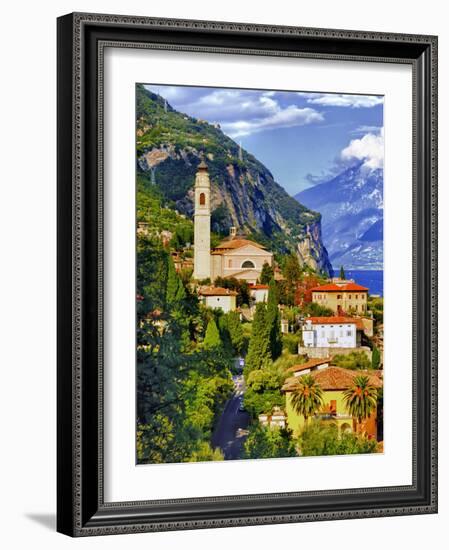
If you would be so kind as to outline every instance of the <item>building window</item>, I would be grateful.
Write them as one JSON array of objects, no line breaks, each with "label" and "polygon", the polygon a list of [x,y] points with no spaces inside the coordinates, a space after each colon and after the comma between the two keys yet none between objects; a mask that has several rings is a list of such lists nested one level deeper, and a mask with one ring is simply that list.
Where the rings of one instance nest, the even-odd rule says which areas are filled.
[{"label": "building window", "polygon": [[351,336],[351,332],[349,329],[347,332],[347,336],[350,337]]},{"label": "building window", "polygon": [[358,300],[358,295],[355,295],[355,299]]},{"label": "building window", "polygon": [[201,193],[200,195],[199,202],[200,205],[203,206],[206,204],[206,200],[205,193]]},{"label": "building window", "polygon": [[338,294],[337,297],[337,299],[342,299],[342,295],[340,294]]},{"label": "building window", "polygon": [[255,268],[255,264],[251,261],[249,260],[247,260],[243,262],[241,266],[243,268],[249,268],[253,269]]},{"label": "building window", "polygon": [[231,268],[232,266],[232,260],[230,260],[232,259],[228,260],[228,267]]}]

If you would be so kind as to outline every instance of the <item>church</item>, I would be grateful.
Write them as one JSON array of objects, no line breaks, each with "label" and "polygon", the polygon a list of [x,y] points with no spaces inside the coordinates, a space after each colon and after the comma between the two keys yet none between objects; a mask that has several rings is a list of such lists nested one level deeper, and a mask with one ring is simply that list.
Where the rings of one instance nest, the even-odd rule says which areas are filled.
[{"label": "church", "polygon": [[211,190],[208,169],[203,159],[198,167],[195,181],[194,226],[194,279],[199,280],[209,279],[213,282],[218,277],[232,277],[246,281],[251,284],[257,283],[264,263],[273,264],[273,254],[263,246],[238,235],[235,227],[231,228],[229,237],[221,242],[217,247],[211,249],[211,213],[210,198]]}]

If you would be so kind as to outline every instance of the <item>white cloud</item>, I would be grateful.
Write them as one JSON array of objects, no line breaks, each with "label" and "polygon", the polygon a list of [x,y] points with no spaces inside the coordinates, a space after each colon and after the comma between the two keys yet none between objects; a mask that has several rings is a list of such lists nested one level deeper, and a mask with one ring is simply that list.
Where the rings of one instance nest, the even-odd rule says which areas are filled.
[{"label": "white cloud", "polygon": [[289,104],[285,101],[280,102],[277,91],[265,91],[229,89],[212,89],[185,87],[148,85],[147,88],[172,101],[175,108],[192,116],[212,122],[219,122],[223,131],[233,138],[250,135],[254,133],[276,128],[300,126],[323,121],[325,116],[312,107]]},{"label": "white cloud", "polygon": [[199,98],[185,107],[189,112],[196,113],[198,116],[207,120],[214,120],[219,119],[221,123],[243,119],[269,116],[276,113],[278,106],[277,102],[264,94],[259,93],[235,90],[215,90],[210,93]]},{"label": "white cloud", "polygon": [[308,93],[300,92],[297,94],[306,99],[307,103],[325,106],[358,108],[370,108],[383,103],[383,96],[348,94],[326,93]]},{"label": "white cloud", "polygon": [[354,159],[363,160],[363,167],[372,170],[378,168],[383,168],[384,156],[384,132],[383,128],[378,135],[370,133],[365,134],[362,138],[352,140],[346,148],[341,151],[341,159],[344,161],[350,161]]},{"label": "white cloud", "polygon": [[275,113],[266,117],[249,120],[240,120],[232,122],[224,123],[222,125],[223,130],[233,138],[243,136],[270,129],[292,127],[297,126],[301,126],[324,120],[322,114],[310,108],[300,108],[294,105],[291,105],[283,109],[278,107]]}]

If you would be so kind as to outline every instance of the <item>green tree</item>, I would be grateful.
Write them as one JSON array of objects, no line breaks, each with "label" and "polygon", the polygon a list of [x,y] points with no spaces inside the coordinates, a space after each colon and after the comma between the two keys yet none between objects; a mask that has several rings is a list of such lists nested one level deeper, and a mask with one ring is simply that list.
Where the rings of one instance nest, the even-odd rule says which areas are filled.
[{"label": "green tree", "polygon": [[216,323],[214,319],[211,319],[208,323],[203,344],[203,348],[208,350],[220,348],[222,347],[222,342],[218,328]]},{"label": "green tree", "polygon": [[266,304],[262,302],[256,303],[256,310],[252,326],[252,331],[249,343],[248,352],[245,363],[245,378],[252,370],[265,368],[269,367],[271,363],[270,340],[270,334],[267,321],[266,308]]},{"label": "green tree", "polygon": [[376,407],[377,403],[377,389],[371,385],[367,376],[362,375],[354,376],[352,386],[344,392],[344,399],[348,412],[357,422],[357,431],[358,431],[363,420],[369,417]]},{"label": "green tree", "polygon": [[278,305],[279,303],[278,292],[275,280],[273,277],[270,281],[269,286],[267,306],[266,315],[266,319],[269,331],[270,345],[270,350],[272,359],[275,360],[281,355],[282,351],[281,317]]},{"label": "green tree", "polygon": [[288,430],[276,427],[270,428],[257,424],[252,427],[244,445],[243,457],[255,459],[258,458],[268,458],[291,457],[297,456],[297,454],[294,443]]},{"label": "green tree", "polygon": [[301,336],[298,334],[283,334],[282,336],[282,340],[284,349],[288,351],[289,353],[293,355],[297,355],[298,353],[298,347],[301,341]]},{"label": "green tree", "polygon": [[168,308],[179,307],[186,296],[186,293],[181,279],[176,271],[173,260],[170,256],[168,259],[167,288],[166,286],[166,303]]},{"label": "green tree", "polygon": [[209,443],[203,440],[199,445],[198,449],[194,451],[189,459],[189,462],[199,462],[214,461],[218,461],[225,460],[222,451],[218,448],[212,449]]},{"label": "green tree", "polygon": [[274,272],[273,267],[268,264],[268,262],[264,262],[259,280],[260,284],[269,284],[269,283],[274,276]]},{"label": "green tree", "polygon": [[319,456],[334,455],[357,454],[373,453],[377,451],[377,442],[360,435],[352,433],[343,433],[339,436],[338,429],[335,425],[327,425],[322,422],[313,422],[304,428],[299,438],[300,452],[301,456]]},{"label": "green tree", "polygon": [[346,279],[345,272],[343,265],[340,268],[340,276],[339,274],[340,279],[344,280]]},{"label": "green tree", "polygon": [[237,355],[241,355],[244,350],[246,341],[242,326],[240,319],[239,313],[235,311],[232,311],[227,314],[228,320],[227,325],[230,336],[231,341],[234,351]]},{"label": "green tree", "polygon": [[292,253],[286,258],[283,270],[283,274],[285,278],[283,289],[283,297],[286,304],[291,306],[295,304],[295,295],[297,287],[301,277],[302,272],[300,267],[298,258],[296,254]]},{"label": "green tree", "polygon": [[372,368],[375,370],[379,369],[380,365],[381,357],[379,349],[375,346],[373,346],[372,355]]},{"label": "green tree", "polygon": [[285,401],[285,398],[281,391],[283,379],[277,368],[272,365],[267,368],[254,370],[247,375],[246,388],[244,399],[245,408],[253,418],[257,418],[259,414],[266,413],[270,413],[275,406],[282,407]]},{"label": "green tree", "polygon": [[304,417],[305,424],[307,424],[309,417],[313,416],[323,405],[323,393],[321,387],[317,384],[313,375],[301,375],[297,388],[292,392],[291,403],[293,408],[296,412]]}]

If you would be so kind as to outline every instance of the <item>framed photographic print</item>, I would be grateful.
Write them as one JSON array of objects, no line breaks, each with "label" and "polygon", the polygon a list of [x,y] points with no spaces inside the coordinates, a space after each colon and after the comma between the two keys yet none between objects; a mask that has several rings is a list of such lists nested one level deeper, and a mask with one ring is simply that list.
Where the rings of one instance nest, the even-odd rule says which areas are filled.
[{"label": "framed photographic print", "polygon": [[436,214],[437,180],[437,37],[427,36],[72,13],[58,19],[58,531],[78,536],[426,513],[437,511]]}]

